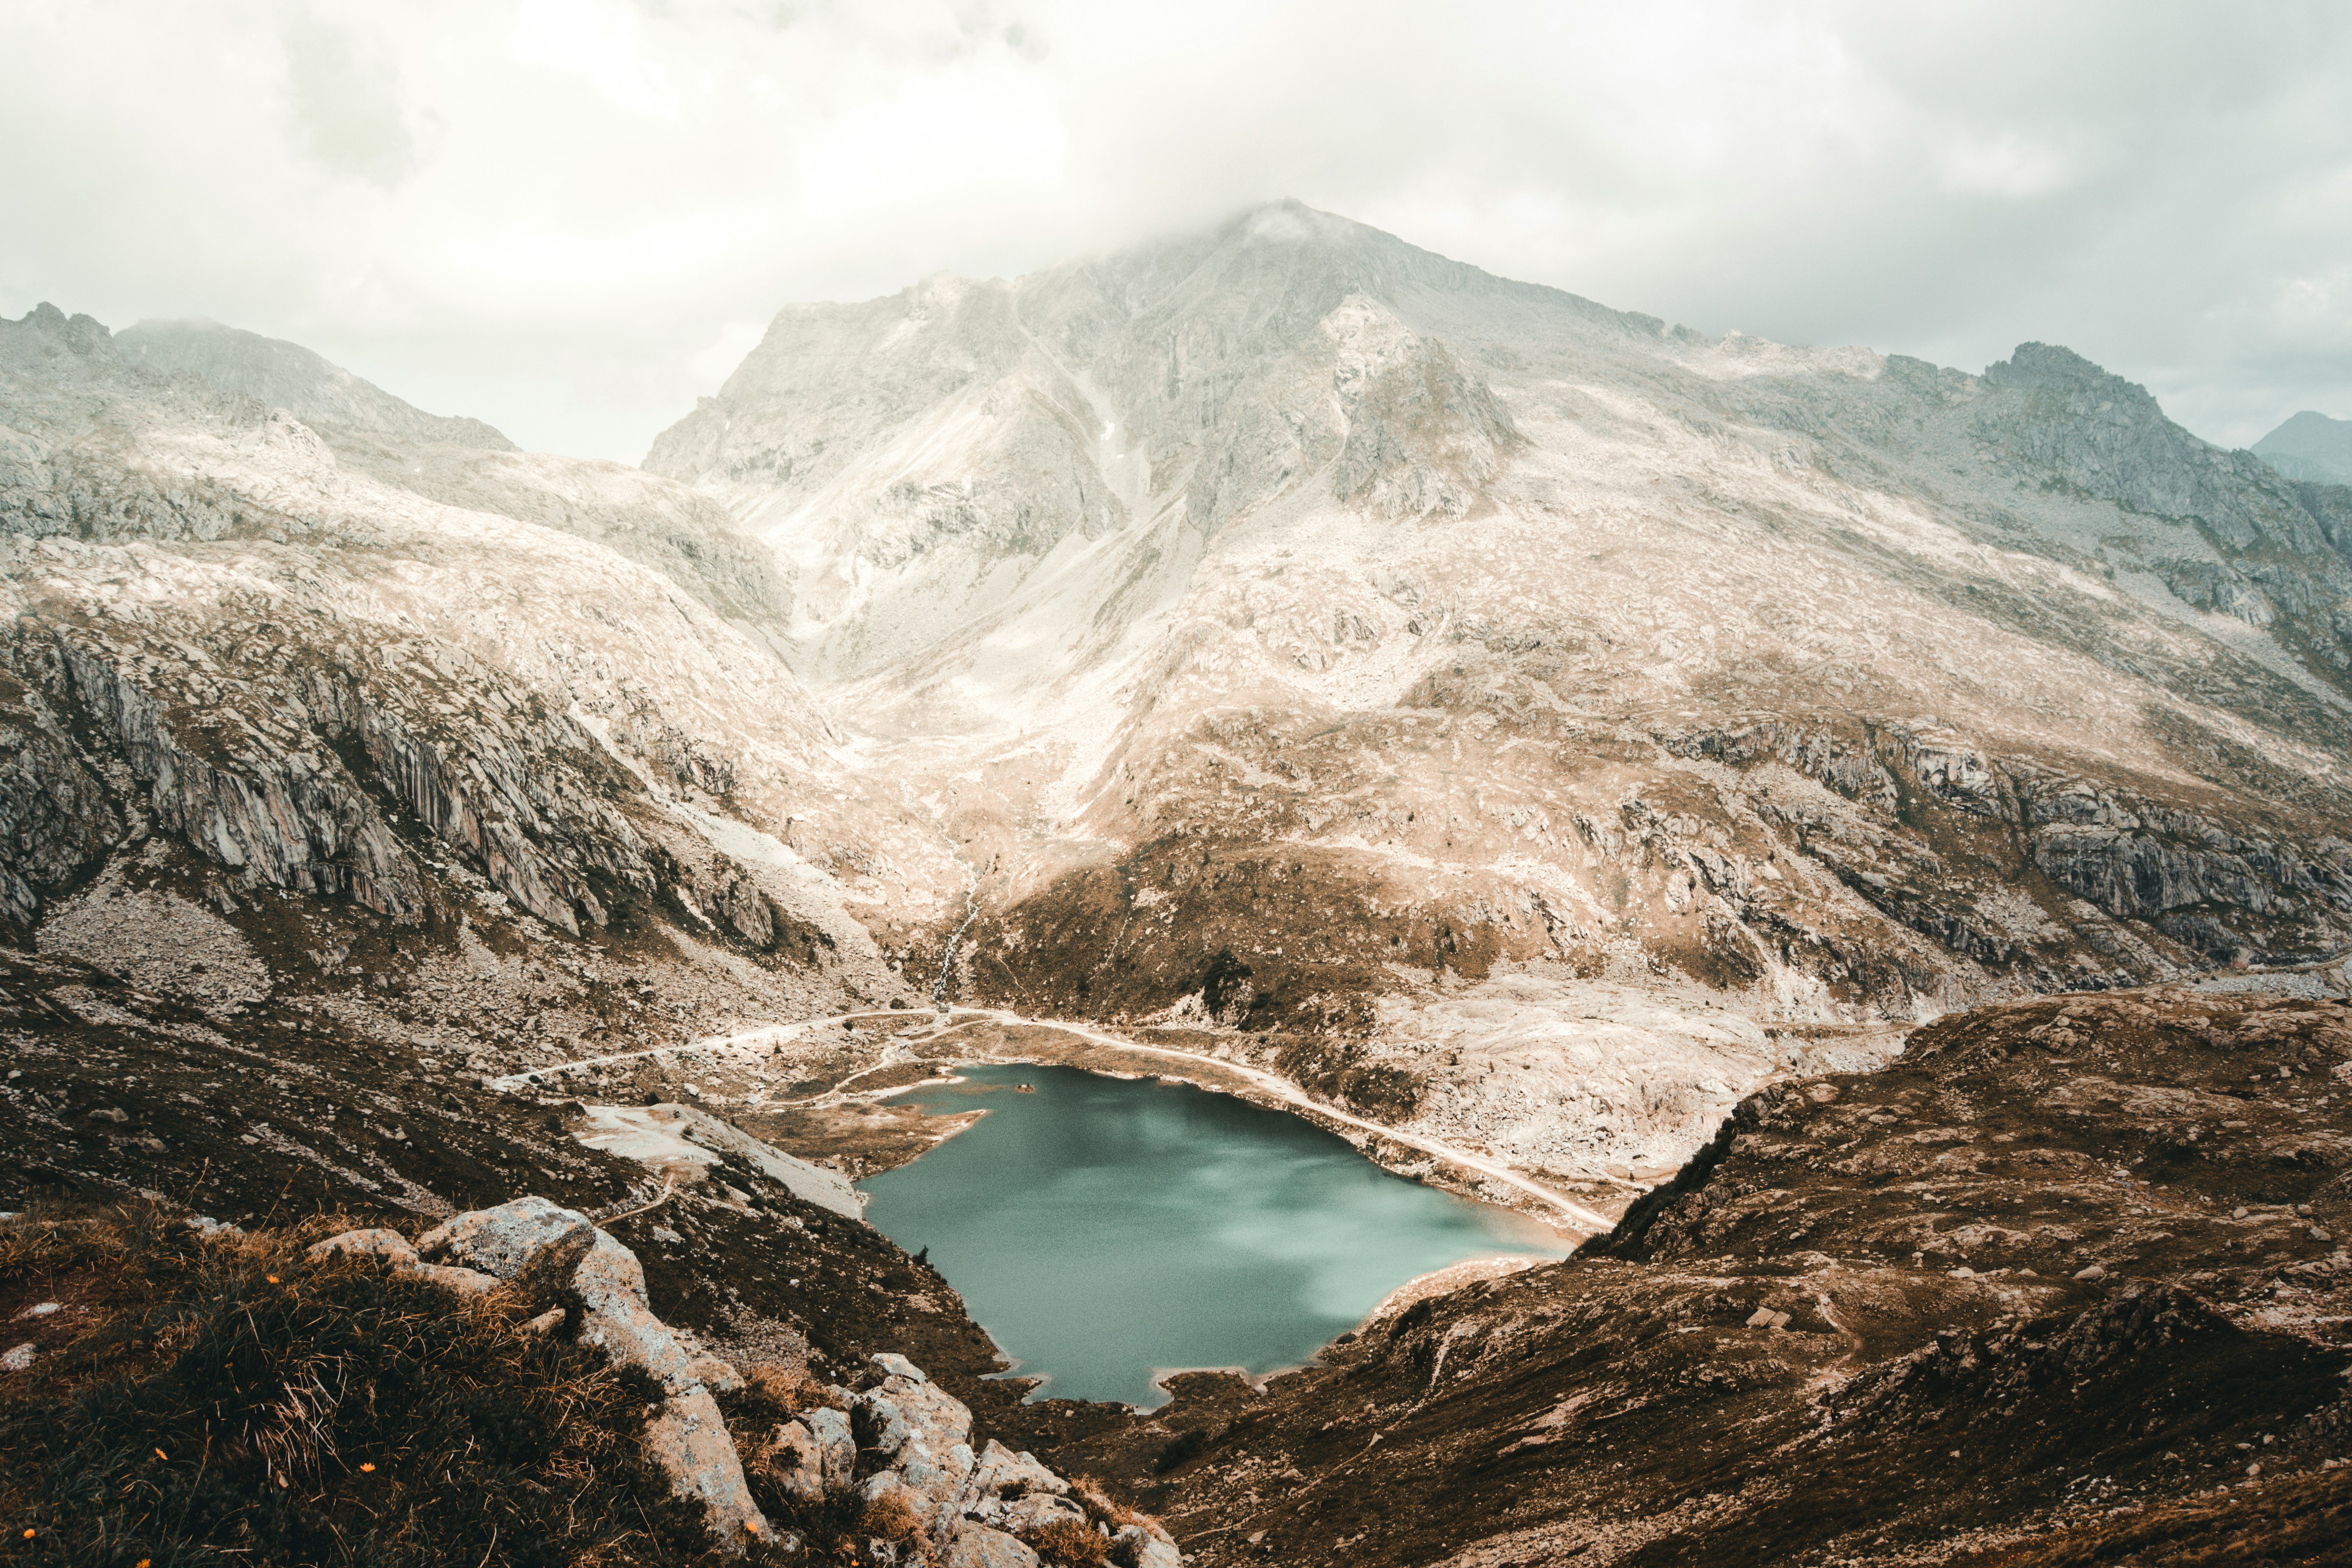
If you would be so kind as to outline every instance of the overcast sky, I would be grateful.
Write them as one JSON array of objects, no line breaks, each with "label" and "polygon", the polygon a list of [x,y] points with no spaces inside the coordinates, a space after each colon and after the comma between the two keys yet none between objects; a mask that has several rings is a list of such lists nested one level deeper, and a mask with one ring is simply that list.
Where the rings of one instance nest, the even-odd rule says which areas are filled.
[{"label": "overcast sky", "polygon": [[1703,329],[1900,351],[1975,370],[2027,339],[2060,342],[2154,389],[2172,415],[2209,439],[2244,445],[2302,407],[2352,417],[2352,5],[2000,3],[1386,4],[1380,0],[0,0],[0,313],[47,300],[109,322],[197,314],[301,342],[433,411],[488,417],[525,446],[629,460],[727,373],[782,303],[887,293],[936,270],[1008,276],[1289,195],[1477,265]]}]

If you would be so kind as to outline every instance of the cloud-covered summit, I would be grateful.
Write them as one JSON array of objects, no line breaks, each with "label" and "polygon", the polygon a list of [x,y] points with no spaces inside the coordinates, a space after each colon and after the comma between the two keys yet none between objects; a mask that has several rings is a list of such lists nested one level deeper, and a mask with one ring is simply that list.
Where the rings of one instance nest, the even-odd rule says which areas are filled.
[{"label": "cloud-covered summit", "polygon": [[2189,428],[2243,445],[2296,409],[2352,407],[2351,123],[2340,110],[2352,20],[2340,7],[1976,6],[1933,15],[1834,0],[1629,7],[1514,0],[1478,8],[1210,2],[1184,17],[1061,0],[792,6],[544,0],[355,9],[309,0],[165,8],[114,3],[13,8],[0,67],[0,314],[64,299],[108,321],[206,316],[304,343],[425,406],[469,409],[530,447],[634,459],[677,408],[711,391],[781,299],[864,300],[931,270],[1003,277],[1198,227],[1288,192],[1484,267],[1717,333],[1736,328],[1782,342],[1864,343],[1949,364],[1986,365],[2023,338],[2064,342],[2152,388]]}]

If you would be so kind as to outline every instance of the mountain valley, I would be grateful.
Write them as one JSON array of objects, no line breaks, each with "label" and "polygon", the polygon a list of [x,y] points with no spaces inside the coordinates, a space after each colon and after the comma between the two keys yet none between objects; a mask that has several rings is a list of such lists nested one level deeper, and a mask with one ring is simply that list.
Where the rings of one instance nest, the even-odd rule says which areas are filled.
[{"label": "mountain valley", "polygon": [[[128,1202],[289,1235],[322,1214],[407,1235],[530,1194],[608,1226],[642,1259],[650,1308],[708,1355],[856,1386],[883,1353],[921,1366],[989,1437],[1150,1510],[1190,1561],[1381,1563],[2341,1561],[2352,1504],[2343,1236],[2352,1222],[2352,489],[2318,468],[2200,442],[2129,381],[2038,342],[1975,375],[1878,353],[1714,337],[1483,272],[1343,218],[1281,202],[1196,233],[1008,280],[938,278],[866,303],[788,306],[718,393],[657,437],[642,468],[522,452],[485,422],[428,415],[300,347],[202,321],[108,327],[46,305],[0,329],[0,1025],[8,1037],[6,1231]],[[943,1132],[874,1102],[973,1059],[1190,1080],[1318,1121],[1391,1170],[1542,1216],[1584,1244],[1573,1257],[1410,1301],[1280,1378],[1186,1374],[1157,1412],[1024,1397],[950,1282],[860,1222],[847,1181],[913,1157]],[[42,1337],[0,1393],[21,1403],[67,1346]]]}]

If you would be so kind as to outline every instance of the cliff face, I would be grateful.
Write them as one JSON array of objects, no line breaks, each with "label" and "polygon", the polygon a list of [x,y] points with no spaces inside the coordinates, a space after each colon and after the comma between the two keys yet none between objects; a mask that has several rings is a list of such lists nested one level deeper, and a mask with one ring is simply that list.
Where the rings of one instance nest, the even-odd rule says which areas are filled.
[{"label": "cliff face", "polygon": [[860,810],[827,780],[832,731],[768,641],[780,620],[772,564],[701,497],[625,469],[414,440],[383,428],[318,430],[192,368],[159,375],[92,321],[46,310],[0,328],[0,593],[14,628],[0,658],[0,722],[9,731],[0,912],[17,937],[132,973],[177,973],[173,910],[209,911],[223,950],[258,955],[260,995],[361,986],[384,1030],[483,1013],[508,1048],[550,1037],[550,1017],[497,1017],[531,989],[520,963],[480,988],[461,981],[485,942],[554,959],[551,942],[632,955],[668,1027],[894,988],[831,873],[762,829],[812,819],[838,825],[817,857],[856,842]]}]

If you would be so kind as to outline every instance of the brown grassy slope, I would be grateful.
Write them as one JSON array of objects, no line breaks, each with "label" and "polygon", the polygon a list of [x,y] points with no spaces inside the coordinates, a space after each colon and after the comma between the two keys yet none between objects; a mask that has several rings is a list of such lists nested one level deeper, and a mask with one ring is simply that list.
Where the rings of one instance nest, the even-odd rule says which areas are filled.
[{"label": "brown grassy slope", "polygon": [[[1514,1563],[1770,1565],[1859,1561],[1941,1562],[2000,1549],[2022,1563],[2286,1561],[2287,1542],[2326,1540],[2307,1561],[2352,1561],[2326,1530],[2351,1459],[2352,1087],[2352,1008],[2154,990],[2040,1000],[1957,1016],[1921,1031],[1889,1070],[1777,1088],[1746,1101],[1708,1154],[1581,1256],[1418,1304],[1255,1394],[1233,1379],[1196,1374],[1150,1423],[1097,1432],[1055,1458],[1129,1482],[1203,1565],[1264,1562],[1501,1568]],[[2126,1546],[2109,1511],[2179,1510]]]},{"label": "brown grassy slope", "polygon": [[[273,1003],[232,1018],[143,994],[89,966],[0,948],[0,1051],[19,1075],[0,1087],[0,1211],[38,1201],[161,1201],[248,1226],[293,1222],[326,1211],[415,1231],[450,1213],[536,1194],[598,1217],[638,1208],[657,1191],[644,1168],[577,1144],[557,1104],[498,1093],[429,1048],[367,1037],[325,1010]],[[654,1310],[719,1344],[742,1342],[765,1354],[803,1340],[819,1369],[841,1376],[876,1350],[903,1352],[980,1406],[1011,1401],[1015,1392],[977,1379],[998,1367],[993,1348],[942,1279],[868,1226],[806,1204],[740,1164],[616,1230],[645,1263]],[[749,1205],[728,1198],[720,1181],[751,1196]]]},{"label": "brown grassy slope", "polygon": [[[327,1227],[210,1237],[149,1206],[0,1225],[0,1315],[38,1347],[30,1368],[0,1377],[0,1517],[7,1521],[9,1562],[56,1564],[226,1562],[427,1565],[458,1562],[676,1563],[701,1559],[709,1545],[696,1510],[677,1505],[639,1442],[653,1385],[640,1374],[613,1371],[600,1352],[520,1326],[543,1305],[517,1296],[470,1303],[365,1258],[309,1266],[299,1248]],[[29,1320],[17,1315],[47,1301],[60,1310]]]}]

